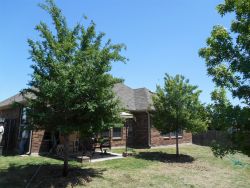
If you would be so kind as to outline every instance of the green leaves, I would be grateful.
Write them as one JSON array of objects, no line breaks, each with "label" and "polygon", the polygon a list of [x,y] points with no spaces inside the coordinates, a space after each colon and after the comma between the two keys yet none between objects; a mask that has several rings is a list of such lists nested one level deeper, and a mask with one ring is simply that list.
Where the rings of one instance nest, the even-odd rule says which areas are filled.
[{"label": "green leaves", "polygon": [[208,110],[210,117],[210,126],[209,124],[210,129],[223,130],[227,130],[230,125],[232,126],[231,112],[232,106],[228,99],[226,97],[226,90],[223,88],[218,88],[220,89],[215,89],[211,94],[211,99],[213,102],[213,103],[209,105],[207,110]]},{"label": "green leaves", "polygon": [[250,128],[249,124],[250,110],[248,107],[233,106],[226,97],[226,92],[224,88],[214,90],[211,94],[211,98],[213,102],[207,108],[210,120],[209,124],[209,128],[212,129],[222,131],[227,137],[227,139],[223,141],[214,141],[211,146],[214,155],[221,158],[228,154],[233,153],[236,151],[240,151],[245,153],[249,155],[250,154],[249,145],[249,132]]},{"label": "green leaves", "polygon": [[40,40],[36,41],[29,39],[28,43],[30,47],[30,57],[33,61],[32,68],[33,70],[32,79],[29,83],[29,88],[24,91],[34,94],[35,98],[28,99],[29,114],[31,118],[31,125],[36,129],[59,130],[67,134],[77,130],[83,133],[89,134],[112,126],[117,123],[121,122],[119,113],[120,109],[119,102],[112,91],[113,85],[121,80],[113,77],[109,73],[114,62],[125,62],[126,58],[119,54],[125,47],[121,44],[112,44],[110,39],[108,42],[103,41],[104,33],[96,33],[95,29],[95,25],[92,21],[88,27],[78,24],[71,30],[67,25],[66,18],[63,16],[61,11],[52,0],[47,0],[45,4],[39,4],[43,9],[49,13],[53,21],[55,28],[55,34],[43,21],[35,28],[40,34]]},{"label": "green leaves", "polygon": [[202,104],[200,103],[199,98],[201,91],[196,88],[198,87],[193,85],[189,84],[189,80],[185,79],[183,75],[177,75],[174,77],[169,76],[171,75],[166,74],[164,78],[164,87],[157,86],[156,94],[153,98],[154,108],[155,106],[155,112],[153,118],[153,123],[155,127],[159,130],[163,132],[171,132],[176,130],[176,124],[180,124],[180,128],[183,130],[191,131],[195,133],[200,132],[206,130],[207,125],[206,120],[205,114],[205,110]]},{"label": "green leaves", "polygon": [[226,146],[214,145],[213,148],[214,154],[223,156],[232,150],[247,150],[243,148],[250,148],[248,142],[245,135],[249,135],[249,121],[240,121],[250,116],[245,111],[249,111],[250,99],[250,0],[225,0],[224,3],[217,6],[218,13],[222,16],[233,12],[236,18],[232,21],[230,30],[225,29],[223,26],[214,26],[210,36],[207,40],[205,48],[200,49],[199,54],[201,57],[205,59],[207,68],[208,75],[212,76],[215,83],[218,87],[223,87],[227,88],[232,92],[233,96],[243,100],[244,103],[248,105],[248,107],[242,108],[238,106],[233,107],[225,97],[225,90],[217,90],[212,93],[212,100],[215,102],[207,108],[211,116],[211,128],[222,130],[233,129],[234,131],[231,136],[233,136],[231,140],[232,144],[231,146],[225,145]]},{"label": "green leaves", "polygon": [[249,86],[250,78],[250,4],[249,0],[227,0],[222,4],[218,5],[217,9],[220,15],[223,16],[228,13],[235,13],[235,20],[232,21],[230,31],[229,31],[222,26],[214,26],[210,37],[206,40],[207,47],[200,49],[199,54],[206,62],[208,74],[213,77],[213,81],[220,87],[227,87],[232,93],[236,97],[243,100],[246,104],[250,105],[250,84]]},{"label": "green leaves", "polygon": [[177,75],[173,77],[165,73],[164,82],[164,87],[157,86],[156,94],[153,97],[153,103],[155,110],[153,117],[153,125],[163,134],[171,132],[175,132],[176,142],[176,156],[179,156],[178,137],[178,132],[181,130],[192,131],[192,133],[196,133],[204,131],[207,129],[207,120],[206,116],[205,109],[199,100],[199,96],[201,91],[197,89],[199,87],[189,84],[189,80],[185,79],[183,75]]}]

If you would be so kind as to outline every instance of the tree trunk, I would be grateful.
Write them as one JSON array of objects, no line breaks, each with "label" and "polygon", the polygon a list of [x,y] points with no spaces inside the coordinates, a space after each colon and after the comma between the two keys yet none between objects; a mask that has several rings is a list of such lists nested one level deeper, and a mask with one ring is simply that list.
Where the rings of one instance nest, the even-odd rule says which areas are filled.
[{"label": "tree trunk", "polygon": [[178,128],[176,131],[176,157],[179,157],[179,149],[178,140],[179,142],[178,133]]},{"label": "tree trunk", "polygon": [[178,159],[179,155],[179,147],[178,143],[179,139],[178,136],[179,122],[179,113],[177,109],[177,116],[176,129],[176,156]]},{"label": "tree trunk", "polygon": [[64,151],[63,149],[64,157],[64,164],[63,171],[63,175],[65,178],[68,174],[68,162],[69,146],[69,136],[68,134],[64,134]]},{"label": "tree trunk", "polygon": [[129,122],[125,122],[126,128],[126,155],[128,151],[127,152],[128,148],[128,124],[127,123]]}]

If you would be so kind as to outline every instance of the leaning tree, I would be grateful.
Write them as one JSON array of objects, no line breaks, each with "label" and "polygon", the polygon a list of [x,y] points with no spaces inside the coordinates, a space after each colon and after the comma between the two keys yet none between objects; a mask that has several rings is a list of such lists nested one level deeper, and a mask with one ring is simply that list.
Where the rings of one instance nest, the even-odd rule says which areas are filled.
[{"label": "leaning tree", "polygon": [[196,133],[207,130],[207,123],[206,112],[204,107],[199,100],[199,96],[201,91],[197,89],[197,86],[194,86],[189,83],[189,80],[185,79],[184,76],[178,75],[174,77],[166,74],[164,78],[164,85],[162,89],[158,84],[156,91],[156,93],[153,97],[153,104],[155,109],[155,113],[153,115],[153,124],[160,132],[165,133],[175,132],[176,142],[176,155],[179,156],[178,136],[178,132],[183,130],[190,131],[193,133]]},{"label": "leaning tree", "polygon": [[34,97],[28,99],[28,114],[30,118],[29,122],[33,129],[40,129],[52,131],[60,131],[64,139],[64,162],[63,175],[66,176],[68,171],[69,135],[75,131],[79,131],[85,134],[91,133],[95,133],[103,129],[111,127],[120,121],[119,111],[120,112],[119,102],[116,98],[112,90],[114,84],[122,80],[115,78],[109,73],[112,67],[112,62],[125,62],[126,58],[120,55],[125,46],[121,44],[112,44],[111,40],[103,41],[104,33],[96,33],[95,23],[91,22],[86,28],[83,24],[78,24],[72,28],[68,27],[66,20],[61,11],[55,4],[53,0],[47,0],[46,3],[40,5],[42,9],[48,12],[52,19],[55,29],[50,29],[46,23],[42,22],[35,27],[40,35],[40,40],[35,41],[30,39],[28,41],[30,48],[31,61],[33,61],[32,68],[33,69],[32,78],[24,92],[33,94]]}]

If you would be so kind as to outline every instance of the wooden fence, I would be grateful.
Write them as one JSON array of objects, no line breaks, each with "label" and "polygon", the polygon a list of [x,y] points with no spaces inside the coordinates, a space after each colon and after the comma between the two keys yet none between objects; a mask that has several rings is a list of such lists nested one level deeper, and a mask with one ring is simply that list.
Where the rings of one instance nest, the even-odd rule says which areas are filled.
[{"label": "wooden fence", "polygon": [[219,143],[229,143],[230,141],[229,137],[228,139],[228,134],[226,132],[214,130],[208,130],[207,132],[198,134],[194,134],[192,137],[192,141],[194,145],[195,144],[205,146],[210,146],[211,144],[214,140]]}]

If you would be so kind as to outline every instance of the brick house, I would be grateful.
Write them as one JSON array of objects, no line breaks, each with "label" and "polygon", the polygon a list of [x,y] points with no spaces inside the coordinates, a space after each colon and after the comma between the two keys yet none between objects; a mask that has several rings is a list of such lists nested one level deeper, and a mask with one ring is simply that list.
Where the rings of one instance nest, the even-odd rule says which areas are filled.
[{"label": "brick house", "polygon": [[[113,89],[116,95],[120,100],[122,105],[129,113],[133,115],[133,118],[125,120],[128,126],[128,147],[143,148],[175,144],[175,133],[172,133],[163,135],[154,128],[151,118],[151,114],[154,109],[152,105],[152,92],[145,88],[133,89],[123,84],[116,84]],[[0,117],[5,118],[6,120],[5,133],[4,146],[9,151],[17,151],[21,133],[22,122],[25,117],[25,99],[19,94],[0,102]],[[42,130],[38,131],[30,131],[29,144],[25,150],[31,154],[48,152],[50,148],[50,134]],[[102,134],[109,135],[111,139],[111,143],[112,147],[125,146],[126,140],[126,134],[125,127],[121,128],[114,128]],[[192,133],[181,132],[179,136],[179,143],[192,143]],[[72,141],[79,140],[79,134],[71,134],[70,139],[71,143],[70,148],[74,151],[74,145]],[[13,105],[14,101],[22,105]]]}]

